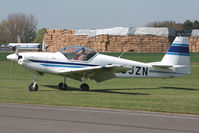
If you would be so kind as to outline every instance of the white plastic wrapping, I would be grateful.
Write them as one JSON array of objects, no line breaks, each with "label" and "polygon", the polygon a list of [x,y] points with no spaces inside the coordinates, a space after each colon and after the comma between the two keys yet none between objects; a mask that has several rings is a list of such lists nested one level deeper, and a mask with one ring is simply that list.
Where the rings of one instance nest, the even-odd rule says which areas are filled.
[{"label": "white plastic wrapping", "polygon": [[89,29],[83,30],[76,30],[74,34],[75,35],[87,35],[88,37],[89,38],[94,37],[100,35],[117,35],[126,36],[128,32],[128,29],[130,28],[116,27],[114,28],[102,29],[88,30]]},{"label": "white plastic wrapping", "polygon": [[176,33],[175,32],[175,31],[169,28],[162,28],[146,27],[139,27],[135,28],[129,28],[128,33],[128,35],[150,35],[161,36],[165,36],[167,37],[172,36],[174,37]]},{"label": "white plastic wrapping", "polygon": [[199,35],[199,29],[193,29],[191,35],[191,36],[196,37],[198,37]]},{"label": "white plastic wrapping", "polygon": [[88,30],[90,29],[82,30],[76,30],[74,34],[75,35],[87,35],[89,39],[90,38],[93,37],[100,35],[118,35],[122,36],[133,35],[147,35],[164,36],[168,37],[171,36],[175,36],[175,34],[176,34],[174,30],[167,28],[161,28],[145,27],[135,27],[137,28],[132,27],[128,28],[120,27],[116,27],[114,28],[102,29]]}]

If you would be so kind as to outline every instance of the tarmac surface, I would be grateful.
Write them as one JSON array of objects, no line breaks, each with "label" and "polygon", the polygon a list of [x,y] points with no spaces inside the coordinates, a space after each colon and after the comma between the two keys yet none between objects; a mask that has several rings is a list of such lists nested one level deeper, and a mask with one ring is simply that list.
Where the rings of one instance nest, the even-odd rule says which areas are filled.
[{"label": "tarmac surface", "polygon": [[0,103],[0,132],[3,133],[199,133],[199,116],[197,115],[172,114],[168,113],[159,113],[153,112],[135,111],[118,110],[106,109],[87,108],[77,107],[72,107],[50,106],[31,105],[23,104],[16,104]]}]

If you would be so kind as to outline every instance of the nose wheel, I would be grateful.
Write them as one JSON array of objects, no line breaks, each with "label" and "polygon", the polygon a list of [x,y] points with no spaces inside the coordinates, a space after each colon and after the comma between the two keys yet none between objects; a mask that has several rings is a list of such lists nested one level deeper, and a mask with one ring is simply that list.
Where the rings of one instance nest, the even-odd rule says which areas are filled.
[{"label": "nose wheel", "polygon": [[29,87],[29,91],[37,91],[38,90],[38,86],[36,82],[34,82],[30,84]]},{"label": "nose wheel", "polygon": [[38,90],[38,86],[36,80],[37,82],[38,75],[36,74],[35,73],[34,82],[29,85],[29,91],[37,91]]}]

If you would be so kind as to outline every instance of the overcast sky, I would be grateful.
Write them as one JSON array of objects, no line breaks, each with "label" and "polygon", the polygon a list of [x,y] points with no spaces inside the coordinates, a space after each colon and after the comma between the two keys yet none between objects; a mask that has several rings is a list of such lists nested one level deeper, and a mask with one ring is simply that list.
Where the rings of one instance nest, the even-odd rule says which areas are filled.
[{"label": "overcast sky", "polygon": [[47,28],[66,29],[95,29],[117,27],[134,27],[145,26],[148,22],[157,21],[171,20],[183,23],[186,19],[193,20],[199,20],[199,0],[0,0],[1,4],[0,9],[0,22],[2,19],[6,19],[9,14],[21,12],[27,14],[33,14],[38,22],[38,29],[45,27]]}]

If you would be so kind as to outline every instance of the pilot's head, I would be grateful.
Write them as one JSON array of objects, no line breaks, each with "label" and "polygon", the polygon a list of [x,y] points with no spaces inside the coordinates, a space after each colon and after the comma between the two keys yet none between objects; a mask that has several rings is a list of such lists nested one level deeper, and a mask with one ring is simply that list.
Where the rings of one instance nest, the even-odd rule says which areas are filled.
[{"label": "pilot's head", "polygon": [[81,48],[78,48],[74,51],[78,54],[80,54],[84,53],[84,48],[80,47]]}]

